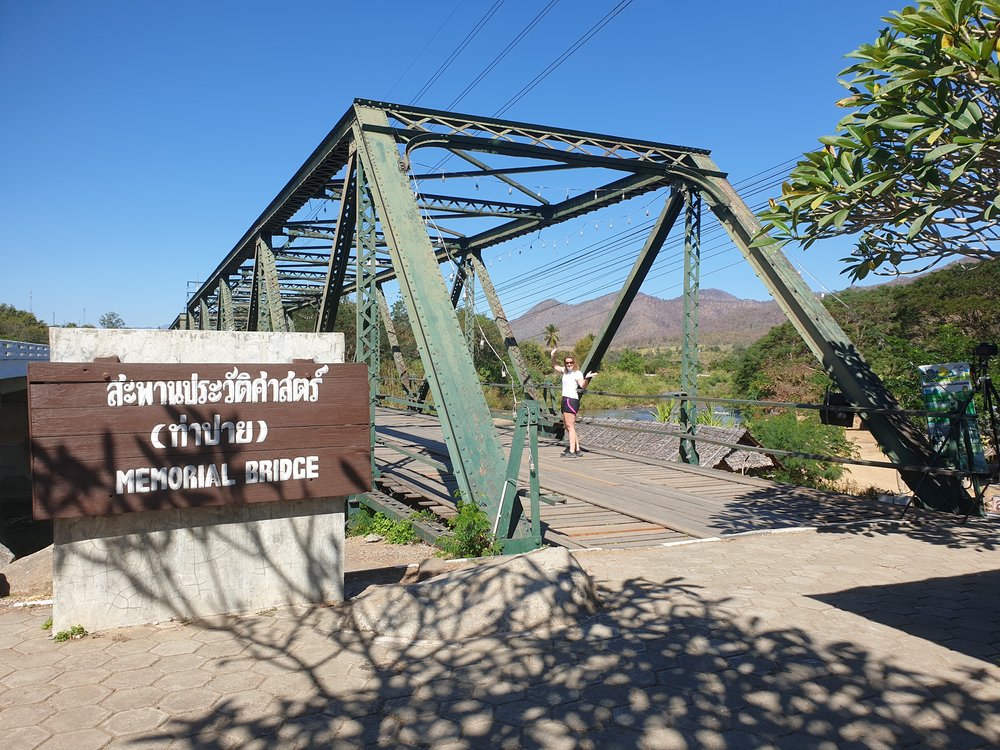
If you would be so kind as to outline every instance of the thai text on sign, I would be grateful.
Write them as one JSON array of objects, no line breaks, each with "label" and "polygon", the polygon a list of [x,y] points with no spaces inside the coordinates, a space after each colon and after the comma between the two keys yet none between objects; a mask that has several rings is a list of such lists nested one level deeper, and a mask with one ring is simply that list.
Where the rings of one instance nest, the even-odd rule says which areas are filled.
[{"label": "thai text on sign", "polygon": [[364,365],[151,365],[40,363],[29,368],[29,390],[35,518],[98,516],[141,510],[264,502],[347,495],[371,489],[367,370]]}]

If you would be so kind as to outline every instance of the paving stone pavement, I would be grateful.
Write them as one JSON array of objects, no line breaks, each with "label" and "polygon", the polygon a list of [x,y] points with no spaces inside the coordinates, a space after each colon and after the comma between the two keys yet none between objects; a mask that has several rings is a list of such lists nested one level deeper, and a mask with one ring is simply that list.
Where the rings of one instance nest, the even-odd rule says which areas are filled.
[{"label": "paving stone pavement", "polygon": [[457,642],[399,641],[349,631],[343,606],[280,609],[232,619],[126,628],[57,644],[42,627],[50,608],[0,608],[0,747],[19,748],[265,748],[352,747],[515,748],[971,748],[1000,746],[1000,540],[996,525],[982,521],[963,527],[940,522],[752,535],[681,546],[581,553],[577,557],[599,584],[604,602],[602,612],[563,632],[481,636]]}]

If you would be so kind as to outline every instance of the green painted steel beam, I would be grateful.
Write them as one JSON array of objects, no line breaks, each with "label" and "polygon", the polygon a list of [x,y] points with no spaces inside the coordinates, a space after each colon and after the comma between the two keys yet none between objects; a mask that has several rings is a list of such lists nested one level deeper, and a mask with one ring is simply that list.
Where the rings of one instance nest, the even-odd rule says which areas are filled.
[{"label": "green painted steel beam", "polygon": [[475,275],[473,266],[470,258],[466,257],[459,269],[465,280],[463,293],[464,301],[464,327],[466,343],[471,355],[475,358],[475,346],[478,338],[476,329],[477,325],[475,314]]},{"label": "green painted steel beam", "polygon": [[[400,169],[400,156],[393,138],[381,132],[372,132],[371,127],[388,125],[385,112],[356,105],[355,139],[359,161],[368,177],[373,200],[393,262],[441,423],[444,440],[463,498],[473,501],[493,518],[497,517],[505,480],[505,457],[469,351],[465,346],[460,325],[438,267],[438,263],[405,172]],[[530,537],[530,528],[522,522],[513,532],[516,537]]]},{"label": "green painted steel beam", "polygon": [[397,335],[389,306],[381,286],[377,284],[376,293],[381,319],[386,332],[391,354],[405,394],[409,396],[411,392],[410,375],[400,348]]},{"label": "green painted steel beam", "polygon": [[287,325],[283,306],[280,283],[275,258],[269,242],[263,237],[259,237],[257,243],[257,262],[261,267],[261,272],[258,279],[262,286],[266,303],[264,319],[267,323],[261,325],[262,329],[277,332],[287,332]]},{"label": "green painted steel beam", "polygon": [[[548,208],[548,217],[543,220],[515,219],[502,225],[472,236],[460,243],[463,250],[477,252],[496,244],[529,234],[543,228],[589,213],[621,201],[623,195],[628,199],[667,186],[673,181],[669,178],[659,175],[630,175],[605,184]],[[442,250],[441,255],[446,258],[446,252]]]},{"label": "green painted steel beam", "polygon": [[366,171],[359,162],[356,166],[356,239],[355,262],[357,282],[356,313],[356,340],[355,361],[365,363],[367,367],[369,394],[371,465],[374,479],[381,474],[375,461],[374,448],[376,439],[375,422],[375,410],[378,402],[380,369],[380,337],[378,299],[376,278],[377,258],[377,245],[375,238],[377,218]]},{"label": "green painted steel beam", "polygon": [[207,300],[203,299],[199,303],[199,317],[198,326],[199,330],[211,330],[211,317]]},{"label": "green painted steel beam", "polygon": [[348,163],[341,193],[341,199],[334,238],[330,254],[327,275],[327,282],[324,286],[316,327],[317,332],[328,332],[333,330],[340,301],[344,293],[344,283],[349,263],[350,252],[355,232],[357,215],[356,156],[352,154]]},{"label": "green painted steel beam", "polygon": [[610,310],[604,325],[592,344],[583,364],[583,372],[599,369],[611,343],[674,224],[683,205],[683,200],[679,190],[674,189],[662,208],[660,213],[633,265],[631,271]]},{"label": "green painted steel beam", "polygon": [[486,297],[498,329],[503,337],[506,351],[519,384],[526,395],[531,399],[538,400],[538,395],[534,384],[531,380],[530,371],[518,344],[512,328],[508,320],[498,295],[486,267],[478,254],[470,254],[469,258],[477,277]]},{"label": "green painted steel beam", "polygon": [[[695,190],[684,190],[685,216],[683,303],[683,328],[681,374],[681,390],[686,394],[681,402],[681,422],[686,435],[695,436],[698,423],[697,405],[699,362],[699,334],[700,258],[701,207],[700,194]],[[679,454],[682,462],[695,465],[700,463],[696,442],[688,438],[682,438],[679,443]]]},{"label": "green painted steel beam", "polygon": [[[897,414],[898,404],[847,335],[805,283],[777,245],[753,246],[753,242],[762,229],[756,217],[726,180],[691,172],[687,178],[700,188],[708,205],[822,366],[851,402],[861,407],[887,409],[889,413],[863,413],[866,423],[882,449],[894,462],[905,465],[933,465],[934,453],[927,438],[902,414]],[[959,478],[902,471],[901,476],[923,506],[967,515],[977,511],[975,500],[962,486]],[[717,171],[714,162],[706,156],[699,156],[699,163],[708,174]]]},{"label": "green painted steel beam", "polygon": [[245,330],[249,332],[259,331],[261,312],[261,304],[260,300],[261,292],[261,284],[260,280],[261,268],[255,257],[255,261],[253,265],[252,273],[248,279],[250,295],[248,303],[248,312],[245,326]]},{"label": "green painted steel beam", "polygon": [[235,330],[234,316],[233,297],[231,289],[225,279],[220,280],[218,292],[218,305],[219,313],[217,319],[217,329],[230,331]]}]

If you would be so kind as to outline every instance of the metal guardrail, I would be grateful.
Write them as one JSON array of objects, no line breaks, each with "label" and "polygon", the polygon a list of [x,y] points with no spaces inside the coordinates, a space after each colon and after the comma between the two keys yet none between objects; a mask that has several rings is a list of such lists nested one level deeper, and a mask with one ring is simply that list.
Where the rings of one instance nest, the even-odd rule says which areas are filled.
[{"label": "metal guardrail", "polygon": [[0,340],[0,378],[17,378],[26,376],[28,363],[32,361],[50,361],[50,345],[6,340]]},{"label": "metal guardrail", "polygon": [[0,340],[0,356],[4,361],[9,360],[25,360],[48,361],[50,354],[50,345],[7,340]]}]

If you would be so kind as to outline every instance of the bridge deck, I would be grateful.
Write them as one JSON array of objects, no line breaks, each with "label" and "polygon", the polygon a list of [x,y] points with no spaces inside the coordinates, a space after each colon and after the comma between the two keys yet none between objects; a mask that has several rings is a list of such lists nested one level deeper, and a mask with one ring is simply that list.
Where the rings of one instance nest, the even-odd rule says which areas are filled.
[{"label": "bridge deck", "polygon": [[[544,533],[548,541],[573,548],[645,546],[750,531],[888,517],[900,511],[878,503],[846,495],[792,486],[752,477],[606,451],[585,451],[583,458],[560,458],[563,446],[545,438],[539,438],[539,472],[542,493],[559,502],[540,507]],[[455,514],[455,482],[451,476],[388,447],[376,448],[376,458],[388,487],[445,517]],[[380,408],[376,421],[379,436],[413,453],[419,453],[448,465],[448,458],[438,421],[428,416]],[[500,429],[501,439],[509,449],[512,431]],[[522,466],[522,479],[526,485],[526,466]]]}]

